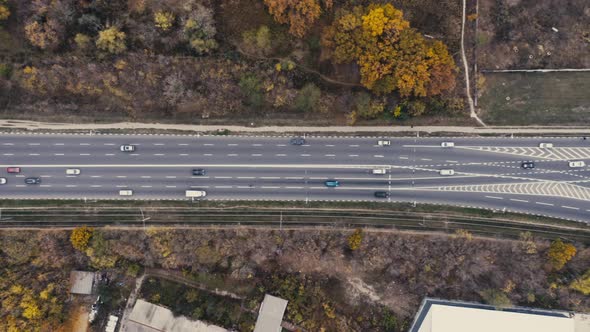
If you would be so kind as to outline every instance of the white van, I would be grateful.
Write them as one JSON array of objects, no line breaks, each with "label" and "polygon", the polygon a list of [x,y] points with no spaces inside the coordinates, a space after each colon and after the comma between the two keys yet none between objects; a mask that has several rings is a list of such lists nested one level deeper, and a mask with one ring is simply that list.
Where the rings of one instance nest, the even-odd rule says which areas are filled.
[{"label": "white van", "polygon": [[450,176],[454,175],[454,170],[452,169],[441,169],[439,172],[440,175],[445,176]]},{"label": "white van", "polygon": [[540,143],[539,146],[539,148],[553,148],[553,143]]},{"label": "white van", "polygon": [[441,145],[441,147],[446,148],[451,148],[455,146],[454,142],[442,142]]},{"label": "white van", "polygon": [[389,140],[379,140],[378,143],[379,146],[389,146],[391,145],[391,141]]},{"label": "white van", "polygon": [[79,175],[81,173],[80,169],[66,169],[66,175]]},{"label": "white van", "polygon": [[372,174],[377,175],[383,175],[387,174],[387,170],[385,169],[381,169],[382,168],[378,169],[374,169],[372,170]]},{"label": "white van", "polygon": [[131,196],[133,195],[133,191],[131,190],[125,189],[127,190],[119,190],[119,195],[122,196]]},{"label": "white van", "polygon": [[581,168],[586,166],[584,165],[586,165],[584,161],[570,161],[568,164],[570,168]]},{"label": "white van", "polygon": [[205,191],[197,190],[186,190],[186,192],[185,194],[187,198],[201,198],[206,196],[206,192]]}]

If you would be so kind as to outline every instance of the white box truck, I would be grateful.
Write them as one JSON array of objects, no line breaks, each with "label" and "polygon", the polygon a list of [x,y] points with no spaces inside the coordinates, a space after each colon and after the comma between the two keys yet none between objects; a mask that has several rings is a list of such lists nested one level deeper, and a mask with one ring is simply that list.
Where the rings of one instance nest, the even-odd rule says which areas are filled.
[{"label": "white box truck", "polygon": [[202,198],[206,196],[206,192],[205,191],[197,190],[186,190],[186,194],[185,194],[187,198]]}]

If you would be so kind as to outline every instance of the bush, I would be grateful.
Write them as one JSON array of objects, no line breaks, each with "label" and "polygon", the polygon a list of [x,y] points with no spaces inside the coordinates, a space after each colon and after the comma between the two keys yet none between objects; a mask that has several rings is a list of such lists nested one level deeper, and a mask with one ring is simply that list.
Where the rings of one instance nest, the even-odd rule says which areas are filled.
[{"label": "bush", "polygon": [[123,53],[126,49],[125,40],[126,36],[124,32],[119,31],[117,27],[113,26],[109,28],[99,32],[99,36],[96,42],[97,47],[102,50],[112,54],[118,54]]},{"label": "bush", "polygon": [[263,96],[261,90],[262,85],[259,79],[254,75],[245,75],[240,79],[239,86],[241,91],[245,98],[245,104],[254,107],[258,107],[262,106],[263,102]]},{"label": "bush", "polygon": [[70,236],[70,241],[73,247],[80,251],[85,251],[88,247],[89,242],[93,234],[94,230],[93,228],[85,226],[81,226],[83,227],[78,227],[73,230]]},{"label": "bush", "polygon": [[550,247],[547,254],[549,261],[555,270],[559,270],[564,267],[567,262],[573,258],[576,254],[576,248],[572,244],[568,244],[564,243],[561,239],[557,239],[551,243]]},{"label": "bush", "polygon": [[359,249],[361,245],[362,241],[362,230],[360,229],[356,229],[353,234],[348,237],[348,246],[350,250],[354,251]]},{"label": "bush", "polygon": [[321,91],[316,85],[312,83],[308,83],[300,90],[295,99],[295,108],[300,111],[309,112],[315,110],[320,100],[321,96]]}]

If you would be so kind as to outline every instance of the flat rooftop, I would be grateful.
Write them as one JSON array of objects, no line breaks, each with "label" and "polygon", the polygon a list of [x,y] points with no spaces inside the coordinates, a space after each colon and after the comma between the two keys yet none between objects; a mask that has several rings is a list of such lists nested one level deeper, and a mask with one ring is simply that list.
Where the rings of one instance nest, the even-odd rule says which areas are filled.
[{"label": "flat rooftop", "polygon": [[70,283],[71,287],[70,289],[70,293],[75,294],[79,294],[88,295],[92,293],[94,282],[95,272],[77,271],[71,271],[70,276]]},{"label": "flat rooftop", "polygon": [[288,301],[268,294],[266,294],[264,299],[261,305],[255,327],[254,332],[280,332],[281,330],[282,319],[288,303]]}]

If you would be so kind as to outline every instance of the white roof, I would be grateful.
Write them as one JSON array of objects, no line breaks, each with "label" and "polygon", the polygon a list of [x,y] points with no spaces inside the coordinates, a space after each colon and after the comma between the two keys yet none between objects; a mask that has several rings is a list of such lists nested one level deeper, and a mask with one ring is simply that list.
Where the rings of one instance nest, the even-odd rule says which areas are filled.
[{"label": "white roof", "polygon": [[207,324],[203,322],[190,320],[183,316],[174,317],[173,313],[168,309],[145,301],[140,299],[135,304],[127,323],[125,332],[227,332],[226,329],[216,326]]},{"label": "white roof", "polygon": [[115,332],[115,328],[116,328],[119,317],[112,315],[110,315],[109,318],[107,325],[105,329],[105,332]]},{"label": "white roof", "polygon": [[280,332],[282,328],[281,327],[282,319],[288,303],[286,300],[266,294],[260,308],[259,313],[255,327],[254,332]]},{"label": "white roof", "polygon": [[77,294],[83,294],[87,295],[92,293],[92,289],[94,281],[94,272],[76,271],[71,271],[70,276],[70,285],[71,283],[70,293]]}]

